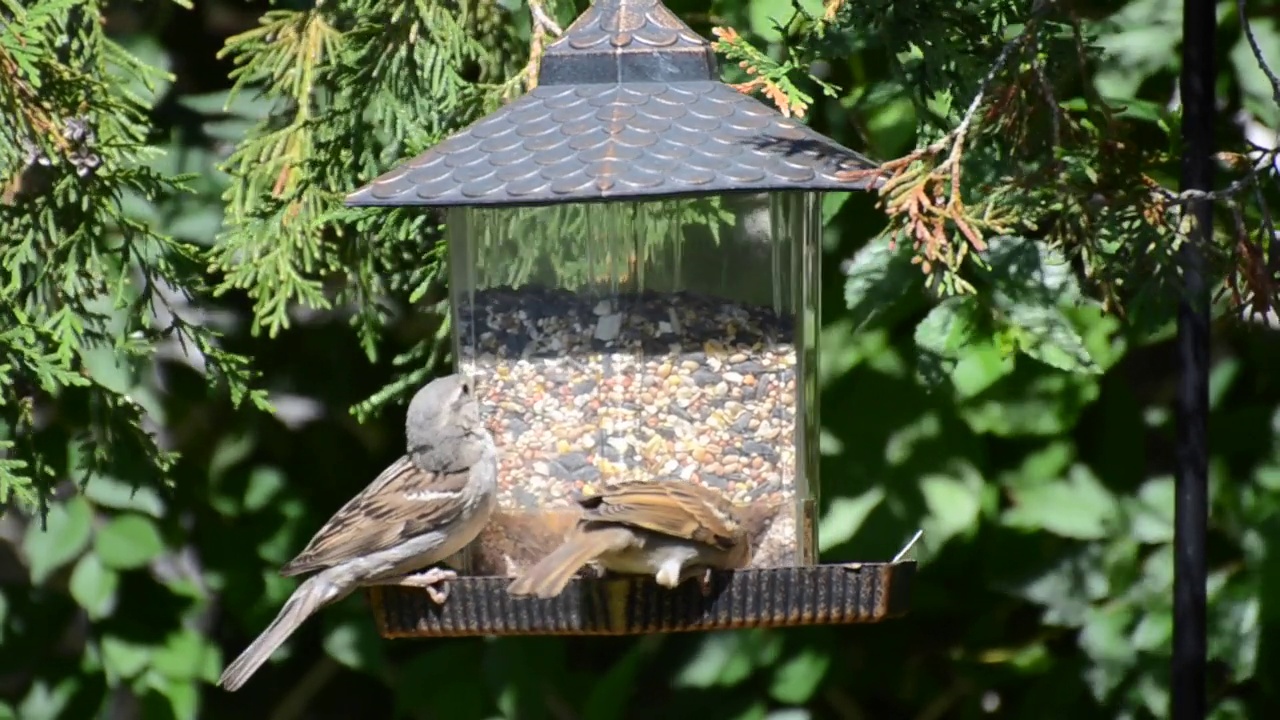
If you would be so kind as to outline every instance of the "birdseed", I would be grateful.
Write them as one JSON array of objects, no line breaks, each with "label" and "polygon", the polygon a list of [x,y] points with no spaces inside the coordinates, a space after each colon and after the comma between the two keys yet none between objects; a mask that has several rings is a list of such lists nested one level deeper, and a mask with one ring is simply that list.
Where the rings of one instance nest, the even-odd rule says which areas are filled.
[{"label": "birdseed", "polygon": [[768,502],[783,508],[756,549],[753,566],[791,565],[797,548],[796,487],[797,360],[793,320],[772,310],[684,292],[648,292],[605,298],[551,288],[484,289],[458,304],[459,366],[472,377],[500,454],[499,503],[503,508],[533,510],[563,506],[584,492],[619,481],[673,477],[718,489],[736,503]]}]

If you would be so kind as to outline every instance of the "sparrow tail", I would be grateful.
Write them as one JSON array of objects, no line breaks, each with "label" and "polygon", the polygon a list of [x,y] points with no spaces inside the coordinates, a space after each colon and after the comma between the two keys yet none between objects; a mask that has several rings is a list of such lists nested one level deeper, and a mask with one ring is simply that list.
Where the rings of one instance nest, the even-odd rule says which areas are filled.
[{"label": "sparrow tail", "polygon": [[348,594],[323,573],[308,579],[295,590],[273,621],[222,673],[219,684],[229,691],[237,691],[301,625],[304,621],[321,608]]},{"label": "sparrow tail", "polygon": [[633,536],[629,529],[617,527],[588,530],[576,533],[559,547],[513,581],[508,587],[508,593],[519,596],[530,595],[544,599],[559,595],[571,579],[583,566],[607,552],[621,549],[630,544]]}]

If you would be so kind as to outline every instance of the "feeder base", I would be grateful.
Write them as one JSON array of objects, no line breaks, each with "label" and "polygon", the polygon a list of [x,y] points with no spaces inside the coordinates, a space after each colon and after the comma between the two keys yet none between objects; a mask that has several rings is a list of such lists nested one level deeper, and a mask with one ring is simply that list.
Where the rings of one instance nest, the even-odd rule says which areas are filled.
[{"label": "feeder base", "polygon": [[451,583],[449,600],[442,606],[432,602],[424,589],[401,587],[371,587],[369,591],[380,633],[387,638],[413,638],[520,635],[626,635],[750,628],[871,623],[906,614],[909,604],[910,586],[916,567],[914,560],[895,563],[856,563],[714,572],[706,595],[698,582],[688,582],[672,590],[663,589],[649,578],[574,579],[558,597],[545,599],[511,597],[506,590],[509,577],[461,577]]}]

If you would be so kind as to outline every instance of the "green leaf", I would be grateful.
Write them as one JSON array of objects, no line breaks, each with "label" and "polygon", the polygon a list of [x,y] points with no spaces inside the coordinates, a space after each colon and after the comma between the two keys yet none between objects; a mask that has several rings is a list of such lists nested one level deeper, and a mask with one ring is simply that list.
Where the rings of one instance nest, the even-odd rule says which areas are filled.
[{"label": "green leaf", "polygon": [[992,298],[1006,325],[1013,331],[1011,337],[1020,351],[1052,367],[1075,372],[1099,373],[1100,369],[1089,353],[1084,340],[1061,308],[1075,305],[1080,299],[1080,290],[1070,265],[1059,251],[1042,242],[1019,237],[1002,236],[992,238],[988,258],[991,268]]},{"label": "green leaf", "polygon": [[1216,362],[1210,370],[1209,385],[1209,406],[1210,410],[1216,409],[1220,406],[1224,396],[1233,385],[1238,377],[1242,368],[1240,361],[1235,358],[1228,357]]},{"label": "green leaf", "polygon": [[360,669],[364,665],[362,655],[358,646],[358,636],[356,628],[351,623],[342,623],[333,628],[326,636],[324,640],[324,646],[327,653],[341,664],[349,668]]},{"label": "green leaf", "polygon": [[5,702],[0,701],[0,720],[17,720],[17,715],[12,706]]},{"label": "green leaf", "polygon": [[994,343],[985,341],[975,341],[961,353],[952,370],[950,376],[958,397],[965,398],[976,396],[1013,371],[1015,366],[1013,357],[1007,354]]},{"label": "green leaf", "polygon": [[1037,571],[1037,575],[1012,590],[1019,596],[1044,608],[1042,623],[1047,626],[1078,627],[1084,623],[1093,601],[1107,596],[1111,589],[1108,579],[1101,565],[1102,553],[1098,546],[1090,545],[1069,556],[1063,557]]},{"label": "green leaf", "polygon": [[83,497],[75,496],[64,502],[50,505],[46,520],[48,529],[42,529],[40,519],[34,517],[26,529],[23,544],[23,548],[27,558],[33,584],[43,583],[49,575],[80,555],[89,543],[92,527],[92,510],[89,504]]},{"label": "green leaf", "polygon": [[285,475],[276,467],[256,467],[250,474],[247,487],[244,494],[243,505],[245,509],[254,512],[265,508],[279,493],[286,486]]},{"label": "green leaf", "polygon": [[213,684],[217,682],[222,672],[223,668],[222,656],[220,648],[216,644],[212,644],[208,652],[203,655],[203,664],[198,673],[197,678],[207,684]]},{"label": "green leaf", "polygon": [[357,670],[378,674],[384,670],[386,663],[384,645],[371,624],[362,617],[357,620],[346,620],[336,625],[326,634],[323,644],[326,652],[344,666]]},{"label": "green leaf", "polygon": [[[1207,720],[1249,720],[1257,717],[1240,698],[1227,697],[1216,703],[1209,711]],[[1168,692],[1166,688],[1160,688],[1164,690],[1163,697],[1167,698]],[[1167,707],[1167,702],[1156,707],[1163,709]]]},{"label": "green leaf", "polygon": [[823,227],[829,226],[830,222],[839,212],[844,206],[852,195],[850,192],[829,192],[822,195],[822,206],[821,210]]},{"label": "green leaf", "polygon": [[1138,622],[1131,635],[1130,642],[1137,651],[1162,652],[1169,648],[1172,636],[1173,616],[1170,608],[1154,608],[1148,607],[1141,615]]},{"label": "green leaf", "polygon": [[1064,441],[1052,441],[1026,456],[1016,470],[1012,471],[1005,479],[1006,483],[1018,482],[1020,478],[1030,478],[1044,480],[1058,477],[1064,474],[1075,460],[1075,448],[1072,443]]},{"label": "green leaf", "polygon": [[22,720],[61,720],[76,691],[77,683],[74,678],[68,678],[51,687],[48,681],[43,679],[36,679],[17,708],[16,716]]},{"label": "green leaf", "polygon": [[[895,148],[911,142],[921,120],[916,105],[911,99],[896,92],[886,92],[868,97],[866,131],[877,148]],[[891,84],[886,85],[891,90],[896,91],[901,89]],[[916,270],[915,274],[923,279],[923,273]]]},{"label": "green leaf", "polygon": [[1112,604],[1091,608],[1086,614],[1086,618],[1080,638],[1081,648],[1096,661],[1116,661],[1127,662],[1135,656],[1135,649],[1131,642],[1130,629],[1133,618],[1133,611],[1127,606]]},{"label": "green leaf", "polygon": [[819,526],[819,549],[823,552],[851,540],[874,510],[884,501],[886,494],[882,487],[876,486],[855,497],[837,496],[831,501],[827,513],[821,518]]},{"label": "green leaf", "polygon": [[952,537],[976,526],[981,508],[982,480],[975,475],[967,481],[940,475],[931,475],[920,479],[920,489],[930,514],[926,528],[926,537],[940,545]]},{"label": "green leaf", "polygon": [[89,377],[103,387],[119,395],[126,396],[134,386],[135,382],[132,369],[122,353],[111,347],[103,346],[94,346],[79,349],[81,361]]},{"label": "green leaf", "polygon": [[195,720],[199,715],[200,704],[199,697],[199,689],[196,683],[185,679],[176,679],[157,673],[147,673],[147,684],[167,701],[174,720]]},{"label": "green leaf", "polygon": [[1080,287],[1070,263],[1058,248],[1052,247],[1043,241],[1014,236],[997,236],[990,239],[986,258],[990,266],[992,281],[996,290],[1004,292],[1019,301],[1037,304],[1074,304],[1080,297]]},{"label": "green leaf", "polygon": [[733,720],[768,720],[768,712],[767,705],[762,701],[756,701],[747,706],[739,713],[731,718]]},{"label": "green leaf", "polygon": [[146,645],[112,635],[105,635],[101,641],[101,647],[104,664],[108,671],[121,678],[133,678],[140,674],[147,666],[151,656],[152,648]]},{"label": "green leaf", "polygon": [[928,412],[918,417],[912,422],[903,425],[886,440],[884,452],[886,461],[892,466],[903,467],[918,455],[918,448],[936,441],[943,432],[941,420],[937,412]]},{"label": "green leaf", "polygon": [[100,619],[111,614],[116,605],[116,594],[119,583],[119,576],[115,571],[103,565],[97,554],[87,553],[81,557],[73,571],[69,581],[70,594],[87,613],[91,619]]},{"label": "green leaf", "polygon": [[168,678],[179,680],[189,680],[197,678],[205,662],[205,656],[212,650],[209,642],[201,635],[187,628],[168,634],[165,644],[154,653],[151,664],[154,669]]},{"label": "green leaf", "polygon": [[722,632],[705,636],[698,651],[676,675],[672,683],[674,687],[707,688],[719,685],[733,686],[750,675],[753,665],[752,658],[746,647],[749,641],[745,632]]},{"label": "green leaf", "polygon": [[755,0],[747,5],[751,31],[768,43],[777,42],[783,38],[776,26],[786,23],[792,12],[790,0]]},{"label": "green leaf", "polygon": [[107,567],[123,570],[135,569],[144,566],[164,550],[164,543],[153,521],[141,515],[129,513],[115,517],[97,533],[94,545],[95,551]]},{"label": "green leaf", "polygon": [[223,215],[220,207],[202,206],[183,213],[179,216],[166,228],[169,233],[178,238],[204,245],[211,245],[222,226]]},{"label": "green leaf", "polygon": [[810,648],[805,648],[775,669],[769,692],[774,699],[782,703],[796,705],[808,702],[823,680],[830,663],[830,656]]},{"label": "green leaf", "polygon": [[84,495],[99,506],[121,510],[132,510],[157,518],[161,517],[165,511],[164,503],[157,491],[149,487],[132,487],[124,481],[108,476],[94,476],[86,483]]},{"label": "green leaf", "polygon": [[781,708],[770,711],[763,716],[762,720],[812,720],[812,712],[806,708]]},{"label": "green leaf", "polygon": [[844,291],[845,304],[849,311],[845,316],[857,332],[872,326],[873,320],[878,325],[885,325],[892,318],[902,313],[905,304],[908,309],[912,304],[903,302],[904,298],[914,296],[921,302],[924,277],[911,262],[911,249],[900,242],[892,249],[887,241],[875,239],[858,251],[843,267],[846,277]]},{"label": "green leaf", "polygon": [[1154,543],[1171,542],[1173,538],[1174,520],[1174,501],[1175,491],[1173,477],[1161,477],[1146,481],[1141,487],[1136,498],[1126,500],[1125,504],[1130,520],[1130,535],[1139,542]]},{"label": "green leaf", "polygon": [[1074,465],[1066,479],[1010,488],[1014,506],[1004,514],[1003,520],[1006,525],[1029,530],[1042,530],[1064,537],[1085,540],[1104,539],[1115,525],[1119,507],[1114,496],[1082,465]]},{"label": "green leaf", "polygon": [[246,433],[224,435],[218,442],[208,463],[208,477],[211,483],[218,484],[230,469],[248,457],[253,451],[257,444],[257,438],[252,434]]},{"label": "green leaf", "polygon": [[1077,332],[1064,312],[1056,306],[1046,304],[1038,305],[1020,302],[998,293],[995,297],[997,305],[1004,310],[1009,327],[1014,331],[1012,337],[1021,352],[1043,363],[1062,370],[1098,374],[1101,370],[1090,354],[1081,335]]},{"label": "green leaf", "polygon": [[990,433],[1005,437],[1046,436],[1058,436],[1075,427],[1077,419],[1085,406],[1097,398],[1100,388],[1093,376],[1064,373],[1037,372],[1031,367],[1018,370],[975,398],[967,400],[961,408],[961,415],[975,433]]},{"label": "green leaf", "polygon": [[976,319],[976,301],[970,296],[953,296],[945,299],[933,308],[917,326],[914,335],[917,346],[924,350],[946,358],[954,358],[966,347],[980,335]]}]

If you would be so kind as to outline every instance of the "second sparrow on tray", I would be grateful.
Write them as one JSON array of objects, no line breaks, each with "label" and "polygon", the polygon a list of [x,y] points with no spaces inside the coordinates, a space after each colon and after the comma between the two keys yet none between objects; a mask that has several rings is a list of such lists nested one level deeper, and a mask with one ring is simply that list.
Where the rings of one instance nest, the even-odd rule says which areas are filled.
[{"label": "second sparrow on tray", "polygon": [[653,576],[658,585],[671,589],[688,580],[697,579],[705,594],[710,592],[711,570],[742,569],[751,562],[753,516],[770,509],[759,506],[736,506],[716,490],[683,481],[630,481],[606,487],[602,492],[578,500],[583,514],[560,547],[517,576],[507,589],[512,595],[548,598],[560,594],[574,575],[592,562],[612,573]]}]

